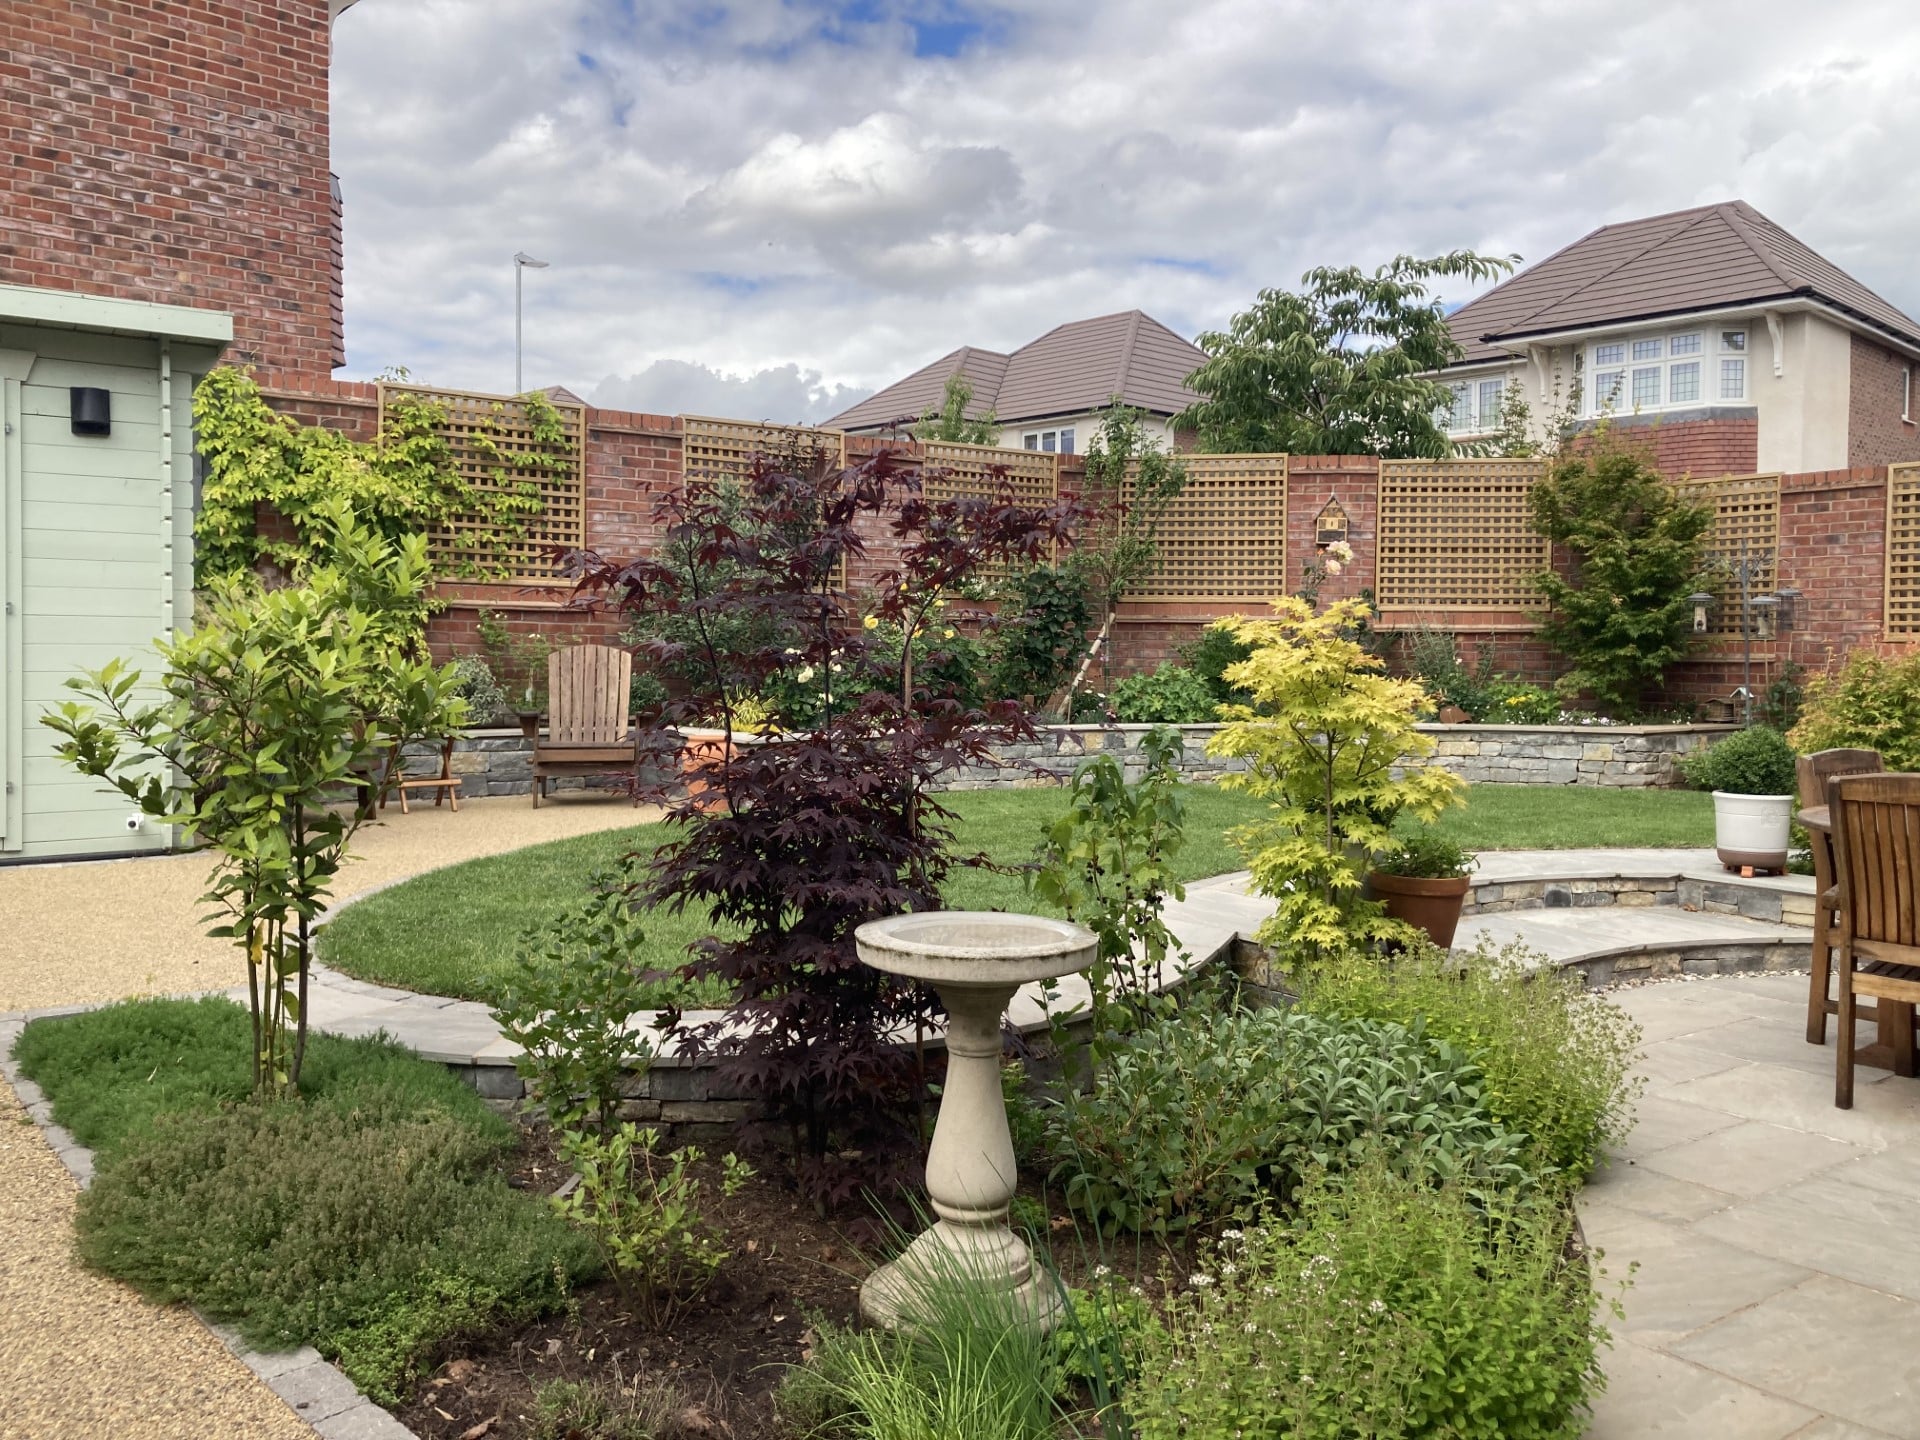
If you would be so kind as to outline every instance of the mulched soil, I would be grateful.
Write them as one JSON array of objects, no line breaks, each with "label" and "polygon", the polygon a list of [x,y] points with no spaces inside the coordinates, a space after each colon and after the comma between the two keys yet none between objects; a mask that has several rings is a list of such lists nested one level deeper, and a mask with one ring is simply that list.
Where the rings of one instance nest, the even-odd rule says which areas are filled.
[{"label": "mulched soil", "polygon": [[[632,1312],[610,1280],[578,1290],[567,1312],[472,1339],[453,1348],[412,1403],[394,1413],[418,1435],[436,1440],[517,1440],[534,1435],[534,1396],[552,1380],[631,1386],[669,1380],[683,1401],[679,1430],[733,1440],[791,1440],[775,1418],[771,1396],[786,1368],[805,1358],[812,1316],[849,1324],[856,1314],[858,1283],[870,1267],[848,1233],[858,1226],[822,1220],[767,1166],[732,1199],[721,1199],[719,1166],[702,1161],[703,1196],[731,1254],[704,1292],[681,1308],[663,1330]],[[512,1183],[539,1194],[551,1193],[569,1173],[540,1132],[530,1132],[517,1160]]]},{"label": "mulched soil", "polygon": [[[535,1395],[551,1381],[585,1382],[618,1388],[668,1381],[678,1396],[679,1419],[673,1440],[794,1440],[774,1411],[773,1394],[785,1370],[807,1356],[814,1316],[842,1325],[856,1322],[859,1283],[872,1267],[877,1226],[855,1203],[827,1221],[793,1193],[776,1158],[768,1157],[752,1180],[732,1199],[720,1199],[719,1167],[708,1159],[698,1167],[729,1257],[704,1293],[681,1309],[663,1330],[631,1312],[610,1280],[582,1288],[567,1312],[476,1337],[451,1347],[411,1404],[395,1409],[395,1416],[426,1440],[530,1440],[535,1434]],[[1110,1249],[1079,1235],[1057,1202],[1030,1179],[1021,1186],[1029,1213],[1049,1212],[1055,1261],[1068,1284],[1081,1282],[1096,1262],[1150,1282],[1165,1263],[1180,1273],[1181,1257],[1130,1240]],[[570,1174],[541,1129],[529,1129],[514,1162],[511,1183],[537,1194],[550,1194]]]}]

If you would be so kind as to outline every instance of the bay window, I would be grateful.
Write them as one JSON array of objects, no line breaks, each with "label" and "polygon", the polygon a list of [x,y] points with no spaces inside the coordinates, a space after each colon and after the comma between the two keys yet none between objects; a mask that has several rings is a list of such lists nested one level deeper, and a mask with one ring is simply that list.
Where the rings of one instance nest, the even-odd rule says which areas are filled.
[{"label": "bay window", "polygon": [[1748,332],[1745,327],[1695,327],[1679,331],[1597,342],[1576,353],[1591,381],[1580,387],[1585,415],[1648,411],[1746,399]]}]

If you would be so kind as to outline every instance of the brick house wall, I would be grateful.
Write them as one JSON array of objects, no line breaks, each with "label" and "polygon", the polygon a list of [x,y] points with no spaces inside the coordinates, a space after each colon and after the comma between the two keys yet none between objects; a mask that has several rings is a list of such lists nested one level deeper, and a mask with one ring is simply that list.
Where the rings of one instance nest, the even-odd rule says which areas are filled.
[{"label": "brick house wall", "polygon": [[1689,475],[1700,479],[1757,472],[1759,427],[1757,412],[1747,407],[1729,407],[1724,411],[1706,413],[1699,418],[1669,419],[1660,415],[1615,417],[1606,422],[1612,436],[1644,449],[1654,467],[1673,480]]},{"label": "brick house wall", "polygon": [[1920,393],[1911,377],[1920,365],[1856,334],[1851,337],[1850,393],[1848,425],[1848,463],[1853,466],[1880,465],[1920,459]]},{"label": "brick house wall", "polygon": [[338,219],[329,172],[329,25],[327,0],[93,0],[8,0],[0,6],[0,134],[9,162],[0,168],[0,282],[229,311],[237,331],[228,359],[323,376],[343,360],[338,298],[340,277]]}]

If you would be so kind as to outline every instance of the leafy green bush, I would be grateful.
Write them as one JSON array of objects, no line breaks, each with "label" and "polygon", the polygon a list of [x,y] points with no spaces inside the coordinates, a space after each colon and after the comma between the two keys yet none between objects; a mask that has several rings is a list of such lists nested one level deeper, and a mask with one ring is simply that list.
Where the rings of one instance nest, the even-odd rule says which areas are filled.
[{"label": "leafy green bush", "polygon": [[1084,651],[1093,615],[1087,576],[1077,566],[1042,566],[1022,570],[1000,586],[1000,611],[992,631],[987,687],[992,697],[1019,700],[1030,697],[1034,704],[1042,704],[1071,677]]},{"label": "leafy green bush", "polygon": [[1405,838],[1397,849],[1376,860],[1374,867],[1379,873],[1410,878],[1456,878],[1468,875],[1476,863],[1474,857],[1456,842],[1431,827],[1426,827]]},{"label": "leafy green bush", "polygon": [[1138,674],[1125,677],[1115,684],[1111,697],[1112,707],[1120,722],[1127,724],[1198,724],[1217,720],[1218,703],[1206,682],[1191,669],[1166,661],[1150,674]]},{"label": "leafy green bush", "polygon": [[1125,1402],[1139,1440],[1220,1440],[1248,1436],[1327,1440],[1445,1437],[1454,1440],[1576,1440],[1586,1426],[1588,1401],[1604,1384],[1597,1358],[1606,1333],[1595,1311],[1586,1259],[1567,1253],[1572,1211],[1560,1193],[1475,1198],[1459,1186],[1427,1187],[1373,1163],[1341,1177],[1318,1177],[1302,1189],[1295,1219],[1226,1232],[1214,1256],[1169,1303],[1165,1331],[1143,1330],[1136,1375]]},{"label": "leafy green bush", "polygon": [[1431,1180],[1470,1176],[1475,1182],[1523,1183],[1526,1138],[1495,1123],[1481,1099],[1481,1073],[1459,1052],[1411,1027],[1389,1022],[1328,1018],[1299,1011],[1224,1011],[1201,996],[1164,1011],[1112,1047],[1086,1093],[1067,1092],[1053,1120],[1052,1143],[1061,1160],[1053,1173],[1068,1201],[1108,1234],[1119,1229],[1167,1233],[1209,1220],[1248,1215],[1271,1198],[1284,1199],[1314,1167],[1342,1168],[1380,1152],[1406,1172]]},{"label": "leafy green bush", "polygon": [[390,1402],[405,1394],[431,1348],[454,1333],[555,1308],[573,1281],[595,1268],[588,1247],[526,1197],[510,1190],[495,1169],[503,1145],[451,1113],[420,1113],[407,1093],[357,1086],[351,1108],[286,1101],[245,1103],[219,1112],[167,1114],[102,1157],[94,1184],[80,1199],[75,1221],[81,1258],[162,1303],[183,1299],[235,1324],[252,1343],[272,1350],[310,1343],[339,1358],[348,1374],[374,1397]]},{"label": "leafy green bush", "polygon": [[590,1119],[604,1130],[612,1123],[628,1069],[644,1069],[654,1052],[650,1037],[629,1032],[630,1017],[674,998],[684,982],[645,971],[630,958],[644,949],[641,910],[633,898],[644,857],[627,855],[617,871],[598,872],[590,878],[587,899],[522,939],[513,969],[498,986],[491,1011],[506,1038],[523,1047],[514,1064],[531,1089],[530,1101],[543,1107],[556,1128],[577,1126]]},{"label": "leafy green bush", "polygon": [[[569,1192],[552,1198],[555,1211],[587,1233],[627,1298],[659,1326],[702,1290],[730,1253],[719,1247],[720,1234],[700,1209],[703,1186],[693,1171],[704,1155],[689,1145],[664,1156],[656,1154],[659,1132],[625,1123],[604,1134],[563,1130],[559,1145],[580,1182]],[[722,1157],[722,1195],[734,1197],[754,1172],[731,1153]]]},{"label": "leafy green bush", "polygon": [[508,1188],[497,1167],[513,1142],[513,1128],[447,1071],[384,1040],[311,1036],[299,1100],[249,1101],[248,1013],[225,999],[138,1001],[28,1026],[15,1049],[21,1065],[48,1093],[57,1119],[97,1152],[99,1169],[75,1216],[82,1258],[159,1300],[186,1299],[238,1324],[252,1342],[271,1348],[312,1342],[383,1402],[404,1397],[420,1367],[447,1337],[558,1306],[569,1283],[595,1268],[590,1248],[535,1201]]},{"label": "leafy green bush", "polygon": [[1306,979],[1298,1008],[1319,1016],[1420,1025],[1430,1040],[1444,1042],[1477,1066],[1480,1102],[1500,1126],[1531,1138],[1537,1164],[1581,1178],[1598,1163],[1607,1144],[1625,1134],[1639,1087],[1631,1072],[1639,1051],[1640,1028],[1624,1011],[1585,989],[1581,975],[1557,968],[1520,946],[1452,955],[1425,944],[1408,950],[1389,963],[1362,958]]},{"label": "leafy green bush", "polygon": [[1797,786],[1794,750],[1778,731],[1755,725],[1682,758],[1678,764],[1685,781],[1696,789],[1748,795],[1777,796],[1794,794]]},{"label": "leafy green bush", "polygon": [[1486,710],[1487,693],[1493,681],[1493,653],[1490,647],[1482,649],[1477,667],[1470,669],[1460,656],[1458,639],[1450,633],[1423,627],[1414,631],[1406,643],[1406,666],[1409,674],[1420,681],[1437,707],[1455,706],[1466,712],[1470,719],[1479,720]]},{"label": "leafy green bush", "polygon": [[469,724],[478,727],[492,726],[512,717],[512,703],[506,692],[496,679],[488,662],[483,656],[467,655],[453,661],[454,675],[453,693],[466,701]]},{"label": "leafy green bush", "polygon": [[1197,639],[1178,649],[1179,658],[1206,684],[1215,704],[1241,704],[1250,702],[1250,693],[1226,679],[1226,670],[1249,659],[1254,647],[1241,639],[1226,624],[1217,622],[1203,630]]},{"label": "leafy green bush", "polygon": [[1794,747],[1803,754],[1834,748],[1865,748],[1879,751],[1889,770],[1908,771],[1920,769],[1920,649],[1900,656],[1882,656],[1864,647],[1850,652],[1841,667],[1807,681],[1798,721],[1788,735]]},{"label": "leafy green bush", "polygon": [[1552,691],[1539,686],[1516,681],[1498,680],[1488,685],[1475,719],[1490,724],[1551,725],[1559,722],[1564,708],[1560,697]]}]

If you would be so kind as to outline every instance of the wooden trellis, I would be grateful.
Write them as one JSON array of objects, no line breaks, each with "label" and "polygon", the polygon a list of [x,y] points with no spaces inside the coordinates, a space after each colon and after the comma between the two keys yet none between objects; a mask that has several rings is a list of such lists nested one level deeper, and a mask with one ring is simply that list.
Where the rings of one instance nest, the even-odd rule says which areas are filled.
[{"label": "wooden trellis", "polygon": [[1161,602],[1208,601],[1259,606],[1290,591],[1287,574],[1287,456],[1271,454],[1181,455],[1187,474],[1186,485],[1167,510],[1158,528],[1156,566],[1131,599]]},{"label": "wooden trellis", "polygon": [[[921,492],[931,501],[963,495],[990,496],[1008,495],[1016,504],[1040,508],[1052,505],[1058,497],[1058,456],[1052,453],[952,442],[925,442]],[[1005,578],[1009,567],[1003,562],[985,564],[979,570],[980,578],[991,581]]]},{"label": "wooden trellis", "polygon": [[383,430],[389,405],[402,396],[439,408],[446,416],[437,431],[451,449],[456,474],[476,495],[514,499],[517,506],[458,513],[428,529],[432,560],[441,574],[534,583],[561,580],[555,549],[577,549],[584,545],[585,473],[585,407],[554,404],[566,442],[558,451],[535,436],[533,418],[522,400],[512,397],[382,383],[379,392]]},{"label": "wooden trellis", "polygon": [[1375,600],[1382,609],[1519,611],[1541,603],[1530,578],[1548,566],[1549,544],[1534,528],[1529,508],[1529,492],[1545,477],[1545,462],[1526,459],[1451,459],[1443,460],[1384,460],[1380,470]]},{"label": "wooden trellis", "polygon": [[844,463],[844,433],[803,426],[784,426],[687,415],[682,418],[683,442],[683,472],[688,480],[745,476],[756,453],[779,458],[797,452],[812,452],[837,467]]},{"label": "wooden trellis", "polygon": [[1754,596],[1772,591],[1776,583],[1779,540],[1780,474],[1726,477],[1682,485],[1678,492],[1692,503],[1711,507],[1715,516],[1705,538],[1704,553],[1716,572],[1706,588],[1716,599],[1709,609],[1707,635],[1718,637],[1738,637],[1741,632],[1741,582],[1738,568],[1744,563],[1747,569],[1746,593]]},{"label": "wooden trellis", "polygon": [[1892,641],[1920,638],[1920,462],[1892,465],[1888,471],[1886,525],[1886,568],[1884,609],[1885,636]]}]

